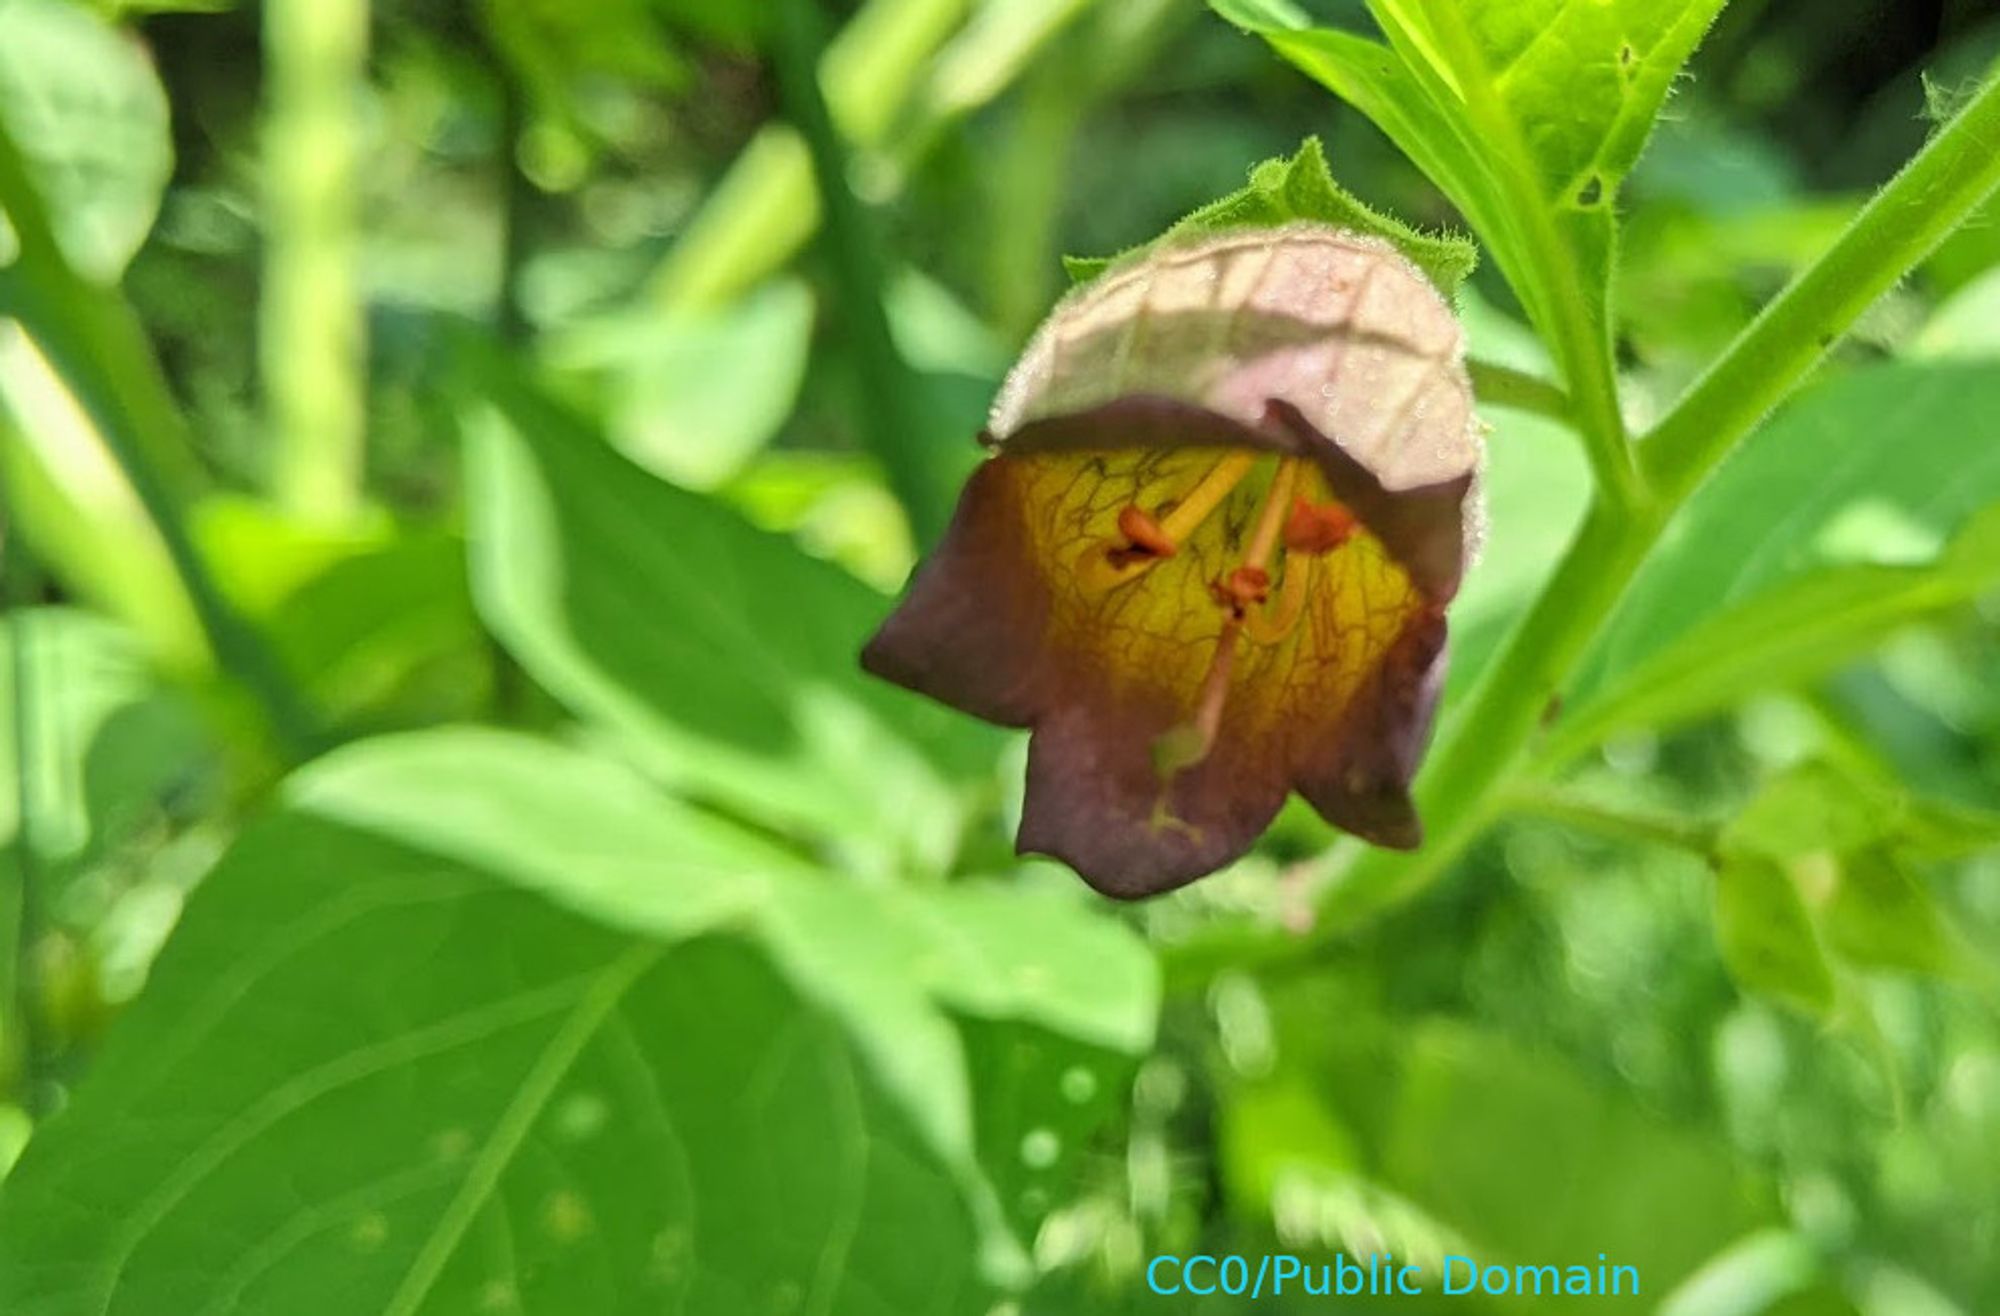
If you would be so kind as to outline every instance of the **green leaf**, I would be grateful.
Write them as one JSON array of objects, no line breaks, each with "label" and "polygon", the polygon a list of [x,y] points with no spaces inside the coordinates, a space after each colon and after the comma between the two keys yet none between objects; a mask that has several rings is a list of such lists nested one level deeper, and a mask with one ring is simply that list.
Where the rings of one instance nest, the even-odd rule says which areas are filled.
[{"label": "green leaf", "polygon": [[668,947],[577,918],[447,861],[308,818],[286,816],[253,831],[206,884],[135,1007],[69,1108],[35,1138],[0,1203],[0,1305],[23,1316],[125,1311],[469,1313],[484,1310],[748,1313],[790,1308],[950,1316],[977,1293],[972,1225],[944,1169],[881,1091],[835,1024],[807,1007],[745,946],[715,937]]},{"label": "green leaf", "polygon": [[486,623],[532,675],[585,719],[609,732],[654,773],[676,787],[837,850],[848,862],[873,869],[947,866],[957,847],[967,805],[952,780],[990,772],[998,736],[954,714],[862,676],[855,655],[888,606],[887,600],[832,565],[814,560],[781,537],[758,531],[722,505],[659,481],[631,464],[568,415],[488,366],[474,382],[494,403],[468,415],[469,538],[475,599]]},{"label": "green leaf", "polygon": [[220,496],[208,498],[197,508],[194,530],[208,560],[216,563],[220,585],[268,639],[293,678],[328,715],[375,725],[402,717],[434,721],[454,710],[468,716],[478,710],[491,661],[472,609],[463,544],[456,536],[437,532],[399,532],[383,518],[360,518],[336,525],[290,520],[267,503]]},{"label": "green leaf", "polygon": [[1819,1019],[1832,1015],[1837,1001],[1836,983],[1812,921],[1793,879],[1778,862],[1751,851],[1729,852],[1716,876],[1716,922],[1721,951],[1732,976],[1747,990],[1776,997]]},{"label": "green leaf", "polygon": [[[0,1306],[33,1313],[111,1309],[462,1312],[508,1297],[527,1310],[748,1312],[779,1306],[863,1313],[978,1310],[977,1247],[1006,1251],[988,1163],[1024,1154],[1022,1129],[1083,1141],[1111,1108],[1117,1069],[1150,1044],[1158,987],[1143,944],[1065,889],[859,887],[842,882],[721,821],[666,799],[616,763],[499,732],[461,729],[365,742],[321,761],[289,783],[282,812],[251,830],[202,887],[142,998],[65,1114],[40,1137],[0,1205]],[[1000,1083],[1011,1109],[971,1111],[972,1074],[995,1078],[1024,1047],[1061,1066],[1050,1081]],[[1102,1084],[1079,1102],[1079,1066]]]},{"label": "green leaf", "polygon": [[[23,609],[0,619],[0,875],[12,875],[17,861],[21,771],[28,772],[35,814],[31,831],[44,878],[61,882],[129,837],[161,808],[161,800],[196,774],[206,744],[193,707],[157,685],[134,638],[124,629],[85,612],[52,609]],[[26,629],[30,702],[26,762],[15,755],[17,698],[13,660],[17,630]],[[58,892],[46,889],[41,899],[53,902]]]},{"label": "green leaf", "polygon": [[[173,164],[166,95],[143,49],[83,6],[59,0],[0,0],[0,114],[26,155],[67,257],[82,273],[102,282],[115,282],[152,228]],[[0,254],[10,249],[12,239],[0,221]]]},{"label": "green leaf", "polygon": [[733,476],[771,439],[790,416],[806,374],[814,316],[813,294],[801,281],[787,280],[760,288],[726,309],[671,315],[647,306],[567,332],[549,354],[558,368],[603,376],[610,436],[625,453],[654,473],[689,487],[709,489]]},{"label": "green leaf", "polygon": [[1783,862],[1805,855],[1847,853],[1883,840],[1893,826],[1897,803],[1864,786],[1829,765],[1809,761],[1767,782],[1756,796],[1729,825],[1723,840],[1725,847]]},{"label": "green leaf", "polygon": [[[1876,647],[1888,627],[1974,600],[2000,575],[2000,450],[1979,440],[1971,419],[2000,409],[2000,366],[1989,364],[1898,365],[1861,370],[1817,388],[1764,428],[1691,500],[1636,578],[1575,681],[1551,754],[1571,754],[1616,729],[1669,723],[1716,708],[1755,690],[1808,677]],[[1772,505],[1774,490],[1784,490],[1782,507]]]},{"label": "green leaf", "polygon": [[1808,761],[1770,781],[1723,832],[1724,852],[1777,864],[1807,896],[1806,908],[1836,959],[1856,967],[1889,969],[1945,977],[1960,977],[1973,965],[1968,953],[1906,863],[1907,856],[1937,851],[1954,829],[1978,830],[1979,813],[1911,799],[1894,780],[1864,781],[1831,764]]},{"label": "green leaf", "polygon": [[[1406,1062],[1380,1152],[1380,1173],[1385,1182],[1451,1227],[1466,1243],[1450,1249],[1498,1262],[1546,1264],[1581,1253],[1639,1267],[1642,1293],[1583,1303],[1591,1311],[1652,1312],[1665,1292],[1744,1232],[1778,1219],[1774,1195],[1742,1166],[1726,1143],[1699,1128],[1674,1125],[1559,1061],[1462,1024],[1435,1020],[1397,1039]],[[1561,1310],[1562,1303],[1542,1301],[1524,1310]],[[1607,1164],[1620,1167],[1614,1177],[1600,1173]]]},{"label": "green leaf", "polygon": [[1450,298],[1477,264],[1477,248],[1461,237],[1428,235],[1366,206],[1334,182],[1319,138],[1308,138],[1294,157],[1268,160],[1253,169],[1247,187],[1201,208],[1172,227],[1156,242],[1110,259],[1065,258],[1065,267],[1075,283],[1089,282],[1108,269],[1163,244],[1244,229],[1273,228],[1300,221],[1316,221],[1388,239],[1416,265]]},{"label": "green leaf", "polygon": [[39,561],[76,596],[128,625],[144,639],[161,666],[186,671],[205,666],[207,659],[201,625],[158,533],[125,479],[99,431],[35,345],[19,331],[0,328],[0,484],[5,487],[12,532],[31,545]]},{"label": "green leaf", "polygon": [[1925,889],[1887,846],[1873,846],[1842,858],[1838,881],[1823,916],[1829,942],[1842,958],[1857,965],[1939,976],[1954,976],[1965,967],[1962,951]]}]

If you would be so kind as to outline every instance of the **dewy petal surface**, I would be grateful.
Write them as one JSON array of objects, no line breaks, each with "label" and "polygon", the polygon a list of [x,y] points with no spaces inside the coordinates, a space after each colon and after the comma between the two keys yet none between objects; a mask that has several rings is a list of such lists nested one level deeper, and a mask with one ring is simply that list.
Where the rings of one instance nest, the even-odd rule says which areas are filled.
[{"label": "dewy petal surface", "polygon": [[[1444,661],[1444,614],[1469,554],[1468,512],[1480,449],[1455,319],[1418,272],[1380,242],[1306,225],[1173,249],[1103,279],[1060,307],[1027,351],[996,406],[990,438],[998,451],[970,480],[950,531],[863,657],[871,671],[988,719],[1033,728],[1020,849],[1060,857],[1104,893],[1133,898],[1180,886],[1244,853],[1295,787],[1334,823],[1379,844],[1413,846],[1421,834],[1406,791],[1428,733]],[[1309,529],[1290,550],[1276,544],[1276,527],[1293,520]]]}]

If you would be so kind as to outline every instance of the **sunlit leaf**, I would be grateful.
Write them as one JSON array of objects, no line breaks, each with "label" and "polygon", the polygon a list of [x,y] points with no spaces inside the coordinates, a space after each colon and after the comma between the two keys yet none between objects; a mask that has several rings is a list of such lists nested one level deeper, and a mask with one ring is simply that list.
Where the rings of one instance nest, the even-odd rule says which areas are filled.
[{"label": "sunlit leaf", "polygon": [[673,316],[648,308],[581,326],[567,334],[550,353],[558,367],[605,376],[609,434],[624,452],[651,471],[688,487],[711,488],[735,473],[776,434],[791,412],[805,377],[814,317],[814,299],[803,283],[788,280],[759,289],[728,308]]},{"label": "sunlit leaf", "polygon": [[1715,708],[1756,689],[1815,674],[1876,646],[1888,627],[1974,600],[2000,578],[2000,518],[1988,510],[2000,503],[2000,449],[1981,441],[1976,419],[2000,406],[2000,365],[1883,365],[1842,377],[1808,394],[1751,439],[1685,508],[1640,573],[1572,686],[1556,748],[1567,753],[1612,728],[1670,722]]},{"label": "sunlit leaf", "polygon": [[[734,827],[666,799],[618,764],[497,732],[459,731],[377,740],[322,761],[288,785],[285,809],[253,829],[204,885],[141,1001],[64,1117],[39,1137],[0,1209],[0,1298],[9,1312],[199,1309],[464,1313],[504,1300],[526,1310],[751,1312],[802,1302],[837,1311],[956,1313],[978,1303],[974,1259],[1005,1236],[980,1153],[1011,1127],[1015,1158],[1030,1132],[1043,1193],[1061,1193],[1052,1169],[1109,1113],[1120,1066],[1150,1042],[1156,987],[1148,956],[1129,933],[1056,892],[853,887]],[[991,1077],[1013,1107],[974,1118],[972,1075]],[[1049,1056],[1052,1073],[1009,1060],[1023,1045]],[[968,1050],[956,1020],[977,1019]]]},{"label": "sunlit leaf", "polygon": [[[166,95],[144,50],[82,5],[59,0],[0,0],[0,114],[33,168],[64,252],[79,271],[104,282],[115,281],[150,231],[173,166]],[[0,236],[0,253],[12,239]]]},{"label": "sunlit leaf", "polygon": [[884,605],[881,596],[831,564],[812,559],[782,537],[755,530],[731,510],[647,475],[571,417],[492,370],[479,383],[499,409],[477,408],[469,416],[469,534],[475,595],[482,617],[535,677],[579,714],[608,731],[653,772],[682,789],[833,847],[853,862],[879,868],[905,861],[941,868],[956,850],[966,807],[955,781],[990,769],[993,737],[915,698],[864,680],[853,660]]}]

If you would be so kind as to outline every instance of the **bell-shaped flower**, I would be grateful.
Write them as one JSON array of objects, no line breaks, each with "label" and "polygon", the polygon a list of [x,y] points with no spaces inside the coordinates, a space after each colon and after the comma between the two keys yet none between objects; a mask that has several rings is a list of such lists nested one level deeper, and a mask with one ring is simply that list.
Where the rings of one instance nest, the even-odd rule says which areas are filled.
[{"label": "bell-shaped flower", "polygon": [[1101,892],[1128,899],[1172,889],[1242,856],[1295,789],[1330,822],[1372,843],[1408,849],[1422,838],[1408,789],[1429,735],[1445,665],[1446,617],[1475,537],[1482,428],[1474,415],[1459,323],[1434,286],[1387,242],[1323,225],[1301,224],[1169,247],[1107,274],[1063,302],[1040,330],[1005,384],[984,439],[993,452],[969,480],[949,530],[862,656],[869,671],[992,722],[1032,729],[1019,850],[1061,858]]}]

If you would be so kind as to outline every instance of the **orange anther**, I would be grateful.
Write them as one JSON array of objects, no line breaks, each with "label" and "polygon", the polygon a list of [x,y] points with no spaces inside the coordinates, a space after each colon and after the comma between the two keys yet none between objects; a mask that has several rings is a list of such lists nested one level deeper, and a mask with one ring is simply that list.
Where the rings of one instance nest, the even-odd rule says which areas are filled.
[{"label": "orange anther", "polygon": [[1178,544],[1152,517],[1136,505],[1127,505],[1119,512],[1116,523],[1119,532],[1125,539],[1131,549],[1150,557],[1165,558],[1174,556],[1178,549]]},{"label": "orange anther", "polygon": [[1288,551],[1309,554],[1324,554],[1339,548],[1350,540],[1358,527],[1356,517],[1338,501],[1315,505],[1303,498],[1296,498],[1285,528],[1284,539]]}]

